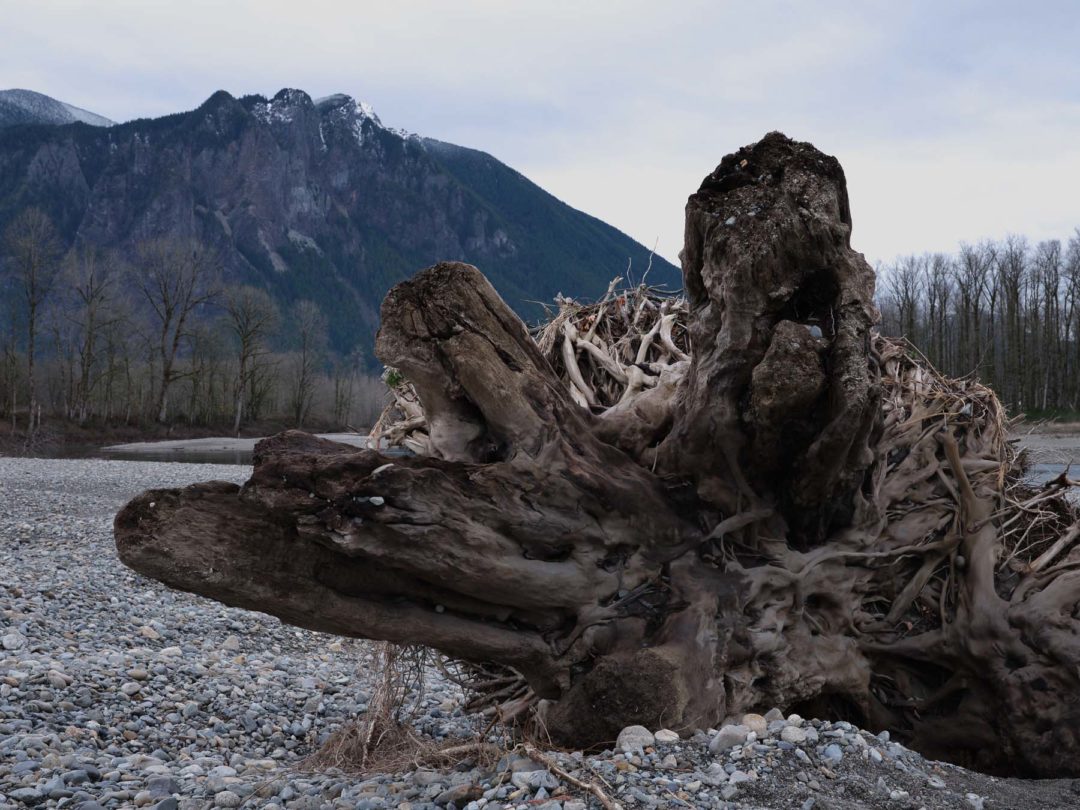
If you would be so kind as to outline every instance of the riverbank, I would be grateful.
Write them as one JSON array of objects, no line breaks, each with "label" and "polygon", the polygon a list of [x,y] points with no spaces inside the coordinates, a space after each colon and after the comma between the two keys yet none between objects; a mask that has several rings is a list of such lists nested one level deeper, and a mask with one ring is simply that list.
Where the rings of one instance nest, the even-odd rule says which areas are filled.
[{"label": "riverbank", "polygon": [[[100,447],[100,454],[107,458],[118,460],[172,461],[192,463],[227,463],[250,464],[255,446],[263,437],[235,438],[215,437],[181,439],[151,442],[144,441]],[[370,443],[367,435],[355,433],[318,433],[318,437],[364,449],[369,448]]]},{"label": "riverbank", "polygon": [[[100,457],[103,448],[120,445],[139,445],[163,442],[185,442],[209,439],[232,439],[230,426],[222,425],[203,426],[182,424],[162,425],[156,423],[136,424],[105,424],[89,423],[84,425],[58,420],[46,420],[29,441],[22,423],[13,431],[10,422],[0,423],[0,456],[50,458],[77,458]],[[287,422],[265,421],[243,426],[239,439],[252,441],[291,428]],[[320,423],[311,425],[308,429],[314,432],[332,433],[338,431],[341,426]]]},{"label": "riverbank", "polygon": [[[243,482],[251,472],[247,466],[112,461],[0,458],[0,725],[0,808],[65,807],[86,810],[126,807],[185,810],[219,807],[284,807],[299,810],[432,810],[436,808],[576,810],[600,808],[597,798],[540,762],[515,753],[489,764],[466,760],[455,767],[412,766],[390,773],[311,772],[302,763],[339,726],[363,713],[377,680],[369,643],[296,629],[266,615],[235,609],[168,588],[126,569],[116,558],[110,525],[117,508],[141,490],[211,479]],[[564,774],[599,787],[624,808],[783,808],[791,810],[830,808],[919,808],[1048,810],[1080,803],[1080,781],[997,779],[926,759],[889,739],[851,726],[772,713],[766,719],[748,715],[739,726],[687,735],[638,735],[638,745],[583,753],[546,752]],[[431,743],[474,735],[477,723],[463,712],[460,689],[432,670],[414,722]]]}]

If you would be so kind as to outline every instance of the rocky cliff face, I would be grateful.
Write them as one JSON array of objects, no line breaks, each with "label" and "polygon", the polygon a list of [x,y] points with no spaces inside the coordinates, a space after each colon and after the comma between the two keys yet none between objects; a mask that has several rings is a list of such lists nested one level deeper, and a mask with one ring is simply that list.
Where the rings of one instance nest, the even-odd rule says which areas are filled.
[{"label": "rocky cliff face", "polygon": [[[558,291],[583,296],[600,295],[609,280],[624,271],[629,258],[640,273],[648,261],[648,250],[617,230],[564,204],[487,154],[386,128],[368,106],[342,94],[313,101],[305,92],[285,89],[271,99],[218,92],[192,112],[98,129],[84,126],[17,126],[0,130],[0,227],[26,204],[45,207],[69,242],[92,243],[127,251],[141,239],[162,235],[197,238],[221,252],[228,280],[264,285],[283,303],[310,297],[327,312],[335,347],[369,346],[377,321],[378,304],[389,287],[436,260],[462,260],[481,266],[507,301],[527,318]],[[657,257],[649,281],[679,286],[678,270]]]}]

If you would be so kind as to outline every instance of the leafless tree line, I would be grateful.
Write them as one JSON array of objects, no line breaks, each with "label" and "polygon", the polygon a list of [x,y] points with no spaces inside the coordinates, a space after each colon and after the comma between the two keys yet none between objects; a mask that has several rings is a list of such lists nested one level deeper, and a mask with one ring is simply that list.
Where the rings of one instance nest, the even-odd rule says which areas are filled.
[{"label": "leafless tree line", "polygon": [[994,388],[1013,413],[1054,413],[1080,410],[1080,228],[1067,243],[1052,239],[1032,245],[1024,236],[1009,235],[1002,240],[961,245],[956,255],[938,253],[906,256],[879,268],[878,302],[882,313],[882,332],[906,337],[939,368],[953,376],[973,374]]},{"label": "leafless tree line", "polygon": [[13,428],[31,436],[45,418],[78,423],[138,424],[151,422],[226,427],[238,435],[247,424],[269,421],[301,427],[343,428],[368,426],[384,405],[384,384],[364,371],[358,351],[343,357],[328,351],[326,319],[314,302],[300,300],[283,313],[266,291],[252,286],[223,284],[219,259],[195,241],[157,238],[140,243],[128,257],[88,245],[64,251],[52,223],[40,209],[28,208],[13,221],[0,240],[0,413]]}]

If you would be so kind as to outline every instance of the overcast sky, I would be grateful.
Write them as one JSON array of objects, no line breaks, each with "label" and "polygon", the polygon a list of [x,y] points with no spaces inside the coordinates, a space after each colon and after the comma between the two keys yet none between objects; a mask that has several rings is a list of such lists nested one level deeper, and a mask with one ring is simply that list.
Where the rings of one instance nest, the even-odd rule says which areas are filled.
[{"label": "overcast sky", "polygon": [[385,2],[142,0],[0,0],[0,88],[30,88],[120,121],[194,108],[215,90],[271,95],[283,87],[298,87],[316,96],[342,91],[372,103],[385,124],[490,152],[572,205],[604,219],[674,260],[681,245],[684,200],[725,154],[775,128],[837,156],[847,172],[854,218],[853,244],[873,261],[1016,232],[1037,239],[1068,237],[1080,221],[1080,1],[800,2],[472,2]]}]

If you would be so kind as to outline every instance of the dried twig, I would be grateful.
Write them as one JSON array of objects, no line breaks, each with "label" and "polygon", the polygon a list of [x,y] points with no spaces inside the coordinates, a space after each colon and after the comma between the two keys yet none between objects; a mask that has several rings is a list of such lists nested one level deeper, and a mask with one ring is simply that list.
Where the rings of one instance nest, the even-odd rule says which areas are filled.
[{"label": "dried twig", "polygon": [[563,769],[549,756],[533,746],[528,744],[522,744],[521,749],[525,754],[535,761],[543,765],[556,776],[574,786],[591,793],[601,804],[607,810],[622,810],[622,805],[610,798],[602,788],[594,782],[587,782],[573,776]]}]

